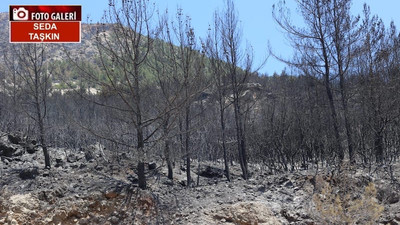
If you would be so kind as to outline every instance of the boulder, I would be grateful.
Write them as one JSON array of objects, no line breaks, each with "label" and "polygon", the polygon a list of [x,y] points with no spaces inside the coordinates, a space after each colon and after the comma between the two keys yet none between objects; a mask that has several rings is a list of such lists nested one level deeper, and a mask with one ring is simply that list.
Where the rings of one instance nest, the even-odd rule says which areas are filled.
[{"label": "boulder", "polygon": [[128,180],[133,184],[138,184],[138,178],[131,174],[130,173],[127,177]]},{"label": "boulder", "polygon": [[265,192],[267,188],[263,185],[261,187],[260,185],[257,189],[257,191],[264,193]]},{"label": "boulder", "polygon": [[33,143],[29,143],[24,146],[24,147],[27,153],[32,154],[34,154],[37,150],[36,145],[32,144]]},{"label": "boulder", "polygon": [[400,201],[400,197],[398,193],[396,191],[389,187],[384,187],[386,188],[379,189],[377,193],[377,199],[381,202],[388,204],[395,204],[399,202]]},{"label": "boulder", "polygon": [[4,143],[0,142],[0,156],[11,157],[13,157],[16,152],[17,152],[17,148],[15,148],[11,146]]},{"label": "boulder", "polygon": [[0,197],[0,209],[1,214],[0,219],[0,224],[14,225],[23,224],[33,224],[31,220],[32,218],[37,216],[37,212],[40,207],[40,204],[37,198],[33,195],[29,193],[27,194],[17,194],[13,195],[7,191],[2,193]]},{"label": "boulder", "polygon": [[16,144],[20,144],[22,142],[22,138],[20,136],[12,134],[8,134],[7,136],[9,141],[11,142],[9,143]]},{"label": "boulder", "polygon": [[399,202],[400,201],[400,197],[398,193],[391,193],[391,194],[388,198],[388,203],[391,204],[395,204]]},{"label": "boulder", "polygon": [[19,177],[23,180],[31,179],[35,179],[39,174],[39,169],[36,167],[32,168],[30,168],[22,169],[19,173]]},{"label": "boulder", "polygon": [[281,225],[281,222],[273,215],[271,211],[266,205],[259,202],[242,202],[227,206],[224,206],[219,209],[215,210],[216,214],[212,215],[215,220],[221,221],[221,220],[235,224],[242,225],[258,224],[261,225]]},{"label": "boulder", "polygon": [[199,175],[203,177],[212,178],[221,178],[223,177],[225,172],[223,171],[225,170],[209,166],[207,166],[201,171],[200,171]]},{"label": "boulder", "polygon": [[85,151],[85,158],[87,162],[88,160],[88,162],[94,159],[94,155],[93,152],[89,151]]},{"label": "boulder", "polygon": [[54,159],[56,160],[55,168],[56,166],[56,168],[61,167],[64,165],[63,159],[59,158]]},{"label": "boulder", "polygon": [[157,169],[156,168],[156,163],[149,163],[148,165],[148,169],[151,170]]},{"label": "boulder", "polygon": [[290,188],[294,187],[294,183],[293,185],[292,181],[289,180],[284,186],[284,187],[289,188]]},{"label": "boulder", "polygon": [[70,163],[74,163],[78,161],[78,157],[74,154],[73,155],[72,153],[68,155],[67,158],[67,162]]},{"label": "boulder", "polygon": [[26,194],[18,194],[14,195],[9,198],[10,210],[11,208],[14,212],[25,213],[25,214],[34,213],[39,207],[39,200],[34,196],[30,193]]}]

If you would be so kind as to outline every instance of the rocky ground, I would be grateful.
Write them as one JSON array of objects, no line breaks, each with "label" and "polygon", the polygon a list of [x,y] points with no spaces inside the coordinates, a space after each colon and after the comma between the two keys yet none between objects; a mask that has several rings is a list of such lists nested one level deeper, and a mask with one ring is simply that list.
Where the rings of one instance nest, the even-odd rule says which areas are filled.
[{"label": "rocky ground", "polygon": [[[149,164],[147,171],[149,190],[144,191],[138,190],[133,160],[126,154],[122,155],[118,161],[113,159],[101,145],[88,146],[77,151],[55,148],[50,149],[53,166],[51,170],[43,170],[44,164],[41,150],[34,141],[24,139],[16,135],[0,133],[0,224],[158,224],[269,224],[273,225],[286,224],[326,224],[330,221],[346,218],[336,216],[330,218],[326,212],[338,212],[334,210],[321,212],[315,204],[314,195],[326,197],[326,184],[332,184],[332,194],[347,191],[351,203],[360,203],[360,207],[350,207],[347,213],[353,213],[351,219],[357,218],[358,224],[366,224],[367,218],[373,215],[371,208],[378,205],[383,206],[381,214],[378,221],[371,224],[400,224],[399,184],[396,180],[400,167],[396,165],[392,168],[392,174],[386,174],[384,169],[380,172],[368,173],[364,170],[351,169],[344,175],[331,176],[326,169],[316,174],[314,170],[306,170],[297,172],[274,174],[258,165],[251,165],[252,177],[247,181],[241,180],[239,166],[232,166],[233,182],[227,182],[223,175],[222,164],[214,164],[203,162],[199,166],[193,161],[193,177],[195,185],[190,188],[185,186],[186,172],[176,166],[173,182],[166,177],[166,169],[161,163]],[[376,185],[376,194],[371,198],[365,197],[364,190],[371,181]]]}]

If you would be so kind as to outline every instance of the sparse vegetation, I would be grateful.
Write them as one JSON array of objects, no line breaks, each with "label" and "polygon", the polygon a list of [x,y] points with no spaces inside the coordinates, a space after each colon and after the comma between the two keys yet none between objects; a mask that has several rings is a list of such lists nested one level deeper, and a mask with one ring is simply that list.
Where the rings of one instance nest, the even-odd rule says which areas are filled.
[{"label": "sparse vegetation", "polygon": [[364,189],[364,192],[358,193],[361,188],[353,189],[356,187],[350,187],[348,185],[332,185],[325,181],[319,179],[319,182],[324,182],[321,184],[317,184],[323,186],[321,191],[314,194],[313,197],[314,208],[312,209],[315,220],[321,223],[328,224],[376,224],[378,220],[381,216],[384,208],[376,199],[377,191],[374,183],[370,182]]}]

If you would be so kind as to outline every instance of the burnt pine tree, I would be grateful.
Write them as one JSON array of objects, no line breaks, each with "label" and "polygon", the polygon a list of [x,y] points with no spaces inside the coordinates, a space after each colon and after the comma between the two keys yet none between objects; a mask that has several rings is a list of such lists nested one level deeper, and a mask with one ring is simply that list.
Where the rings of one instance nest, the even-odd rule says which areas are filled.
[{"label": "burnt pine tree", "polygon": [[[247,180],[249,176],[247,158],[247,153],[245,129],[245,119],[241,98],[246,84],[251,71],[252,57],[247,53],[242,52],[241,47],[241,43],[242,33],[239,24],[238,14],[232,0],[227,0],[225,3],[225,9],[221,13],[219,21],[220,21],[220,28],[219,30],[220,34],[224,60],[228,65],[225,75],[229,77],[229,84],[231,96],[231,100],[234,112],[234,118],[236,134],[236,139],[240,164],[242,172],[243,178]],[[244,66],[244,70],[238,68]]]},{"label": "burnt pine tree", "polygon": [[216,93],[218,104],[221,139],[221,147],[223,152],[225,171],[225,175],[228,181],[231,180],[230,176],[229,163],[227,154],[226,133],[226,110],[231,104],[227,104],[228,96],[228,84],[229,78],[227,75],[227,65],[224,61],[224,56],[221,41],[220,25],[221,21],[219,15],[216,11],[214,14],[214,27],[210,28],[210,31],[207,40],[206,44],[207,54],[210,60],[211,73],[213,80],[214,86]]},{"label": "burnt pine tree", "polygon": [[[143,91],[146,78],[142,68],[151,50],[153,42],[152,36],[153,32],[150,26],[152,14],[148,0],[141,0],[137,1],[121,1],[121,6],[119,7],[117,1],[111,1],[110,7],[105,22],[113,25],[111,29],[111,39],[106,34],[97,36],[97,46],[107,74],[107,87],[116,92],[124,104],[124,106],[121,110],[127,110],[130,117],[130,121],[135,132],[136,149],[138,157],[137,169],[139,184],[139,188],[143,189],[147,188],[145,173],[145,163],[146,159],[145,148],[145,141],[150,137],[145,137],[145,128],[149,126],[152,120],[144,115],[143,102],[145,91]],[[116,68],[116,70],[110,70],[109,66]],[[111,65],[107,64],[111,59]]]},{"label": "burnt pine tree", "polygon": [[114,140],[111,135],[100,134],[100,131],[89,128],[92,133],[99,137],[119,144],[135,150],[137,157],[137,169],[139,188],[146,189],[147,185],[145,174],[146,151],[145,145],[154,135],[159,127],[156,122],[160,118],[161,114],[153,114],[149,108],[152,104],[148,104],[150,92],[149,87],[150,82],[144,71],[144,66],[150,55],[154,40],[155,33],[151,26],[151,22],[154,10],[148,0],[128,1],[120,1],[110,0],[109,7],[103,18],[103,24],[97,27],[95,44],[99,54],[100,66],[104,74],[103,78],[89,69],[75,61],[74,65],[78,67],[82,72],[86,80],[96,86],[100,87],[104,94],[115,98],[115,101],[103,102],[96,101],[96,104],[103,106],[112,112],[118,119],[124,123],[127,131],[122,131],[128,133],[133,137],[120,140]]},{"label": "burnt pine tree", "polygon": [[[386,36],[385,29],[383,22],[378,16],[371,16],[369,7],[364,4],[364,12],[362,36],[363,38],[357,63],[357,71],[360,71],[359,78],[361,85],[360,89],[363,112],[364,126],[368,128],[372,133],[365,142],[371,141],[369,145],[373,146],[373,150],[375,157],[376,163],[383,163],[384,157],[384,132],[388,122],[392,120],[388,114],[396,115],[396,113],[389,109],[392,107],[386,107],[387,103],[391,102],[387,96],[386,97],[388,90],[394,89],[385,87],[387,85],[392,85],[391,79],[387,78],[385,66],[387,63],[385,59],[390,57],[386,53],[390,52],[386,50],[388,41]],[[363,135],[368,135],[365,131]],[[389,50],[395,52],[395,49]],[[387,81],[383,81],[385,78]]]},{"label": "burnt pine tree", "polygon": [[[15,55],[10,58],[6,58],[7,65],[9,65],[9,69],[13,70],[11,72],[16,74],[21,82],[18,86],[20,87],[18,91],[21,93],[21,97],[18,101],[26,115],[35,122],[40,146],[42,147],[45,161],[45,168],[49,170],[51,166],[50,161],[46,138],[46,122],[48,107],[47,101],[51,87],[50,78],[50,74],[45,65],[46,57],[46,49],[44,44],[22,44],[20,45],[13,45],[10,54]],[[19,66],[18,68],[14,67],[14,62],[10,61],[10,59],[16,59]],[[14,81],[16,80],[14,76]]]},{"label": "burnt pine tree", "polygon": [[289,12],[285,6],[284,0],[279,3],[277,8],[274,4],[273,11],[273,16],[278,25],[287,33],[292,45],[299,56],[300,60],[295,60],[288,63],[299,68],[307,67],[308,71],[318,77],[322,77],[323,86],[324,85],[330,111],[330,116],[332,120],[333,132],[335,139],[333,145],[340,163],[344,158],[344,151],[341,143],[339,114],[336,107],[332,81],[335,77],[334,68],[331,52],[333,49],[333,39],[330,25],[331,21],[330,15],[332,9],[330,4],[331,0],[296,0],[305,24],[305,28],[298,28],[291,22]]},{"label": "burnt pine tree", "polygon": [[355,18],[351,16],[350,12],[351,0],[333,0],[327,2],[330,7],[328,17],[331,22],[328,32],[332,37],[330,37],[333,43],[330,50],[332,59],[332,62],[336,68],[335,71],[339,78],[339,88],[341,99],[341,104],[343,111],[344,127],[347,139],[347,147],[349,156],[349,160],[353,163],[355,162],[353,136],[351,128],[349,106],[350,90],[346,81],[349,76],[350,69],[355,58],[355,54],[358,42],[359,42],[361,29],[358,25],[359,17]]},{"label": "burnt pine tree", "polygon": [[160,121],[162,128],[162,136],[164,148],[164,155],[167,165],[168,172],[167,177],[172,180],[173,178],[173,157],[174,153],[171,147],[172,139],[174,135],[174,126],[176,125],[176,121],[179,117],[179,110],[184,104],[181,99],[183,91],[178,71],[177,57],[175,54],[176,49],[171,36],[171,26],[167,11],[166,13],[159,15],[158,26],[158,34],[156,42],[152,51],[152,57],[155,58],[148,63],[155,77],[158,93],[158,98],[156,98],[158,111],[164,112]]},{"label": "burnt pine tree", "polygon": [[[191,143],[191,134],[192,128],[191,124],[192,120],[192,114],[191,112],[192,104],[196,99],[199,94],[205,87],[204,76],[204,55],[198,51],[197,42],[194,30],[191,24],[191,20],[189,16],[184,16],[182,9],[179,9],[176,17],[176,23],[171,25],[171,33],[168,40],[170,51],[174,58],[174,67],[177,74],[178,74],[179,86],[181,86],[182,94],[180,97],[180,104],[183,109],[181,113],[183,118],[179,118],[180,139],[184,152],[186,160],[187,185],[189,188],[192,182],[190,164],[191,166],[191,155],[194,153],[190,151]],[[176,39],[177,46],[172,45]]]}]

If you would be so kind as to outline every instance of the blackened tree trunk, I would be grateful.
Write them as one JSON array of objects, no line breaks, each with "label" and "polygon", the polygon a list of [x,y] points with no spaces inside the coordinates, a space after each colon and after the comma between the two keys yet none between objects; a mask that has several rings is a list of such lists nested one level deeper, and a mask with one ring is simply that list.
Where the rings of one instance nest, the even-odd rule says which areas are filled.
[{"label": "blackened tree trunk", "polygon": [[163,131],[164,139],[165,137],[164,144],[164,152],[167,164],[167,166],[168,172],[167,177],[172,180],[173,178],[173,168],[171,156],[170,145],[170,141],[168,136],[169,118],[169,114],[167,113],[164,118]]},{"label": "blackened tree trunk", "polygon": [[[37,132],[37,137],[43,150],[45,161],[45,168],[50,169],[51,165],[46,139],[46,129],[45,122],[47,115],[47,101],[50,90],[50,73],[46,69],[45,65],[46,55],[45,46],[42,44],[24,44],[13,46],[12,50],[14,55],[12,58],[17,60],[18,64],[21,66],[17,69],[13,66],[9,67],[14,71],[11,71],[21,78],[20,91],[23,97],[19,100],[24,109],[23,109],[28,116],[30,118],[35,121]],[[14,65],[15,62],[9,62],[10,65]],[[29,106],[33,106],[33,108],[29,108]],[[14,77],[14,83],[16,80]]]},{"label": "blackened tree trunk", "polygon": [[[225,61],[228,63],[227,76],[230,77],[230,89],[232,96],[232,104],[234,111],[234,115],[237,144],[239,159],[243,178],[247,180],[248,178],[248,173],[247,158],[245,137],[244,128],[244,118],[243,113],[241,110],[241,105],[240,98],[244,87],[247,81],[247,77],[248,73],[251,68],[251,57],[248,55],[243,56],[240,52],[240,43],[241,35],[237,13],[234,4],[232,0],[226,0],[226,7],[220,19],[221,24],[220,31],[221,33],[222,47],[224,54]],[[239,72],[238,67],[241,63],[245,64],[246,68],[245,72]]]},{"label": "blackened tree trunk", "polygon": [[335,137],[335,141],[334,145],[340,161],[344,160],[344,152],[342,148],[339,130],[338,117],[337,115],[333,97],[332,89],[331,88],[329,70],[329,66],[330,65],[326,64],[325,65],[324,85],[327,94],[332,121],[333,125],[333,129]]},{"label": "blackened tree trunk", "polygon": [[[231,181],[230,175],[229,164],[227,153],[226,142],[226,134],[225,127],[224,106],[221,105],[221,102],[220,104],[220,121],[222,141],[222,145],[224,161],[225,170],[225,174],[228,181]],[[220,97],[220,101],[224,101],[224,99]]]},{"label": "blackened tree trunk", "polygon": [[381,132],[377,131],[378,132],[375,132],[374,144],[375,150],[376,163],[381,164],[383,163],[383,157],[384,153],[383,148],[383,138]]},{"label": "blackened tree trunk", "polygon": [[[240,112],[239,92],[237,88],[234,88],[233,93],[233,98],[234,116],[236,128],[236,132],[237,144],[239,152],[239,160],[242,172],[243,179],[247,180],[249,178],[248,175],[247,157],[246,150],[245,138],[243,130],[244,130],[243,125],[243,115],[241,111]],[[233,75],[232,80],[233,86],[237,85],[237,82],[235,85],[236,79]]]},{"label": "blackened tree trunk", "polygon": [[[36,121],[39,132],[39,138],[40,144],[42,148],[45,160],[45,167],[46,169],[50,169],[51,165],[50,164],[50,159],[46,143],[44,123],[44,119],[46,115],[47,111],[47,106],[46,102],[47,96],[47,92],[43,93],[41,93],[41,86],[43,85],[48,85],[46,84],[42,84],[40,74],[43,72],[36,66],[38,65],[33,65],[34,71],[33,69],[34,77],[34,102],[36,114]],[[34,47],[35,51],[34,53],[36,56],[36,46]]]},{"label": "blackened tree trunk", "polygon": [[225,175],[228,181],[231,181],[230,175],[229,162],[226,144],[226,130],[225,111],[228,106],[226,105],[227,95],[228,83],[227,81],[228,77],[224,70],[226,66],[223,61],[223,50],[221,44],[221,32],[220,34],[221,19],[216,11],[214,17],[214,26],[212,30],[211,28],[208,36],[206,50],[211,63],[212,75],[215,86],[217,97],[219,114],[219,118],[221,138],[221,145],[223,153],[225,170]]},{"label": "blackened tree trunk", "polygon": [[[45,167],[46,169],[50,169],[51,167],[50,158],[46,143],[45,132],[43,119],[39,119],[37,123],[37,124],[39,128],[39,138],[40,144],[42,148],[44,156],[45,162]],[[40,109],[40,107],[37,103],[36,105],[38,118],[42,118],[41,111],[37,109]]]},{"label": "blackened tree trunk", "polygon": [[187,183],[187,187],[190,187],[192,179],[191,178],[191,160],[190,141],[190,105],[188,106],[186,106],[185,113],[185,147],[186,161],[186,165]]},{"label": "blackened tree trunk", "polygon": [[180,85],[182,88],[180,102],[181,113],[183,121],[179,120],[179,128],[185,134],[184,141],[182,135],[180,138],[183,145],[186,162],[187,188],[191,186],[191,158],[192,154],[190,142],[191,138],[191,128],[192,130],[191,121],[193,119],[193,115],[191,115],[191,106],[206,85],[203,78],[204,74],[204,55],[199,55],[194,29],[191,25],[190,19],[187,15],[185,19],[182,10],[180,8],[176,18],[177,20],[175,24],[172,23],[172,30],[173,30],[178,42],[178,48],[173,44],[174,42],[170,37],[168,41],[171,54],[175,56],[175,60],[174,65],[176,73],[179,74]]},{"label": "blackened tree trunk", "polygon": [[338,118],[334,102],[333,92],[332,92],[330,79],[331,81],[330,68],[330,62],[328,52],[328,46],[326,34],[324,31],[324,26],[323,22],[324,12],[322,12],[320,5],[316,5],[317,17],[317,29],[320,45],[322,50],[322,54],[324,66],[324,83],[329,103],[333,125],[335,138],[335,145],[338,156],[341,162],[344,158],[344,152],[341,143],[340,135]]},{"label": "blackened tree trunk", "polygon": [[353,19],[350,14],[350,8],[351,0],[333,0],[332,10],[330,12],[331,21],[333,21],[331,30],[333,30],[333,43],[334,41],[333,49],[336,54],[333,57],[335,64],[336,62],[337,72],[339,76],[339,84],[341,99],[341,104],[343,109],[344,127],[346,132],[348,153],[349,153],[349,159],[351,163],[355,162],[353,142],[353,137],[349,118],[350,116],[348,104],[349,99],[348,90],[346,79],[349,67],[354,58],[355,46],[359,38],[360,29],[357,27],[358,19]]},{"label": "blackened tree trunk", "polygon": [[[138,164],[138,182],[139,188],[143,190],[147,189],[147,184],[145,174],[145,160],[144,141],[143,132],[141,114],[139,113],[137,115],[137,122],[138,120],[136,132],[137,132],[137,149],[139,157]],[[141,112],[140,111],[140,107],[137,107],[138,112]]]}]

